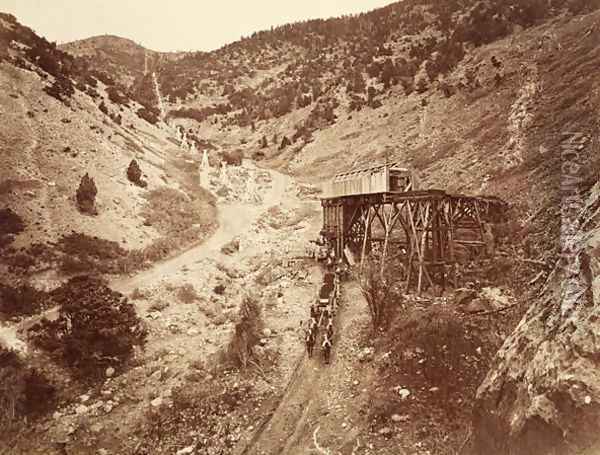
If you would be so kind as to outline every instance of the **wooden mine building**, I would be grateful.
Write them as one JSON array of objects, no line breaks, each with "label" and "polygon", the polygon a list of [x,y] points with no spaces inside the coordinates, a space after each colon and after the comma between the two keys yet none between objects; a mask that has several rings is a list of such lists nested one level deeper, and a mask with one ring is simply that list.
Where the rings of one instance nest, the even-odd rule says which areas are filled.
[{"label": "wooden mine building", "polygon": [[398,163],[389,163],[351,170],[338,174],[325,184],[321,203],[323,211],[323,225],[321,233],[333,246],[337,256],[359,256],[361,268],[366,257],[372,250],[379,249],[382,268],[388,258],[400,259],[404,264],[407,291],[414,286],[419,294],[424,286],[439,284],[444,288],[447,284],[447,278],[454,277],[451,281],[455,287],[459,261],[459,250],[481,255],[485,253],[486,224],[504,221],[508,205],[497,197],[473,197],[461,195],[451,195],[442,190],[431,189],[427,190],[419,189],[415,174]]}]

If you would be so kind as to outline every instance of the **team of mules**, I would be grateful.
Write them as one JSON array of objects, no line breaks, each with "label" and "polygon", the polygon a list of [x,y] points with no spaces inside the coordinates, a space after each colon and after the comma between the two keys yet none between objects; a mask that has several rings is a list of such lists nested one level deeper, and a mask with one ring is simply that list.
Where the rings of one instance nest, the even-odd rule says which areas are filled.
[{"label": "team of mules", "polygon": [[323,277],[323,283],[320,289],[318,297],[314,303],[310,306],[310,317],[308,325],[305,329],[305,339],[306,347],[309,358],[313,356],[315,345],[320,346],[322,357],[325,363],[329,364],[333,340],[335,319],[340,301],[340,275],[336,270],[336,273],[326,272]]}]

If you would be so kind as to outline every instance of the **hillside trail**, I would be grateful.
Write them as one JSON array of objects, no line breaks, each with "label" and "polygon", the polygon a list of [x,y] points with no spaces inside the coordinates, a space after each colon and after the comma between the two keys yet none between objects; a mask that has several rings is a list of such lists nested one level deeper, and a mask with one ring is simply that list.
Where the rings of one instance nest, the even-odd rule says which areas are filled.
[{"label": "hillside trail", "polygon": [[[127,294],[138,288],[142,288],[153,285],[163,280],[178,276],[182,268],[197,268],[202,259],[210,258],[214,259],[223,256],[220,250],[223,245],[248,230],[268,208],[281,203],[285,205],[290,197],[286,190],[291,181],[290,177],[275,171],[268,171],[271,177],[271,187],[263,196],[261,204],[255,205],[241,203],[227,204],[219,207],[218,217],[219,226],[211,237],[201,244],[157,264],[150,268],[132,276],[120,277],[111,281],[111,287],[120,292]],[[52,320],[58,317],[58,307],[53,307],[44,311],[40,316],[26,319],[19,324],[10,325],[0,323],[0,342],[13,349],[23,353],[27,352],[27,344],[19,334],[19,330],[26,328],[41,316]],[[242,251],[237,254],[238,259],[253,252],[249,248],[246,252]],[[33,150],[37,145],[37,140],[33,140],[31,147]]]},{"label": "hillside trail", "polygon": [[131,277],[119,278],[111,282],[111,287],[119,292],[128,293],[137,288],[141,288],[158,282],[164,278],[175,274],[184,267],[190,267],[202,259],[207,258],[215,258],[222,254],[220,250],[223,245],[249,229],[262,213],[272,206],[286,202],[286,189],[291,181],[290,177],[275,171],[268,171],[271,177],[271,187],[263,196],[262,202],[258,205],[253,205],[241,203],[228,204],[219,207],[218,214],[218,228],[205,242],[165,261],[159,263],[151,268]]},{"label": "hillside trail", "polygon": [[[344,421],[347,416],[343,409],[346,404],[340,399],[342,392],[350,378],[349,370],[353,357],[347,353],[351,348],[354,328],[365,323],[366,312],[360,291],[354,283],[345,284],[342,307],[339,313],[330,364],[325,364],[322,359],[320,350],[317,346],[311,359],[305,354],[301,356],[284,392],[272,415],[260,426],[255,434],[245,445],[236,451],[236,455],[300,455],[315,451],[322,453],[337,453],[342,446],[354,446],[357,441],[358,431]],[[314,444],[317,438],[319,447]],[[319,437],[318,432],[325,436]],[[325,448],[332,445],[338,446],[334,447]]]}]

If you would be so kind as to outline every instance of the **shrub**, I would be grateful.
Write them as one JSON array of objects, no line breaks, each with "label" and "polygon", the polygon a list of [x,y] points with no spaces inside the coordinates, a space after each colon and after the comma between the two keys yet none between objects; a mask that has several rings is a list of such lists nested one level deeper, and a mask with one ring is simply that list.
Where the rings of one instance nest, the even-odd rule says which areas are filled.
[{"label": "shrub", "polygon": [[123,295],[110,289],[102,279],[87,276],[80,276],[71,279],[60,287],[50,293],[52,301],[59,305],[59,318],[53,322],[45,320],[31,328],[34,344],[49,351],[86,378],[99,378],[103,369],[110,365],[114,367],[122,366],[131,356],[135,345],[143,345],[146,337],[146,330],[136,313],[134,308]]},{"label": "shrub", "polygon": [[4,209],[0,209],[0,248],[11,243],[14,239],[14,235],[23,231],[25,227],[23,220],[19,215],[9,208]]},{"label": "shrub", "polygon": [[72,82],[67,78],[62,76],[58,76],[55,80],[51,86],[46,86],[43,90],[49,95],[64,103],[66,105],[68,105],[68,100],[74,93],[74,88]]},{"label": "shrub", "polygon": [[60,263],[60,270],[68,274],[105,273],[121,273],[131,271],[132,263],[136,269],[142,265],[143,259],[139,257],[138,250],[128,251],[122,248],[118,242],[112,241],[75,232],[64,236],[56,243],[56,250],[63,253]]},{"label": "shrub", "polygon": [[7,349],[0,345],[0,429],[9,429],[12,422],[21,417],[36,416],[48,410],[54,404],[56,389],[37,370],[27,367],[14,351]]},{"label": "shrub", "polygon": [[147,183],[141,179],[142,173],[137,161],[134,158],[130,163],[127,170],[127,179],[139,186],[143,187],[147,186]]},{"label": "shrub", "polygon": [[66,255],[72,257],[89,258],[93,260],[113,260],[126,255],[127,251],[122,248],[118,242],[108,240],[90,236],[80,233],[74,231],[67,235],[63,235],[56,244],[57,249]]},{"label": "shrub", "polygon": [[371,259],[366,261],[358,277],[360,289],[367,303],[372,321],[373,328],[378,329],[382,327],[387,318],[392,295],[392,287],[393,277],[391,276],[390,269],[384,267],[383,270],[378,262]]},{"label": "shrub", "polygon": [[117,125],[121,125],[122,123],[122,118],[121,114],[113,114],[115,115],[110,115],[111,121],[112,119]]},{"label": "shrub", "polygon": [[102,100],[99,105],[98,107],[100,111],[106,115],[109,115],[109,112],[107,107],[104,101],[105,100]]},{"label": "shrub", "polygon": [[213,205],[214,197],[205,190],[199,189],[191,200],[181,191],[166,187],[160,187],[146,194],[147,203],[142,212],[145,223],[153,226],[160,233],[171,239],[175,238],[182,239],[188,232],[197,238],[198,232],[193,226],[197,223],[203,232],[207,232],[213,225],[216,216],[216,210]]},{"label": "shrub", "polygon": [[137,114],[138,116],[149,123],[154,125],[158,123],[159,119],[159,110],[155,108],[141,107],[143,108],[138,109]]},{"label": "shrub", "polygon": [[455,94],[455,90],[453,86],[448,82],[445,80],[440,80],[438,83],[438,89],[443,93],[446,98],[448,98],[454,95]]},{"label": "shrub", "polygon": [[213,292],[218,295],[223,295],[226,289],[226,288],[223,284],[219,284],[213,288]]},{"label": "shrub", "polygon": [[178,288],[177,293],[177,297],[182,303],[189,304],[193,303],[200,299],[193,285],[188,283]]},{"label": "shrub", "polygon": [[45,293],[37,290],[29,285],[25,284],[16,287],[0,284],[0,313],[8,317],[19,316],[23,315],[28,316],[32,315],[38,312],[43,305]]},{"label": "shrub", "polygon": [[286,137],[288,136],[284,136],[282,139],[281,143],[279,147],[279,150],[283,150],[284,149],[291,144],[290,140]]},{"label": "shrub", "polygon": [[233,150],[235,151],[228,152],[224,152],[222,157],[223,161],[229,165],[239,166],[242,164],[243,154],[240,150]]},{"label": "shrub", "polygon": [[86,213],[92,214],[96,214],[95,201],[97,193],[97,189],[93,178],[92,178],[86,173],[82,178],[79,186],[76,193],[77,206],[81,212]]},{"label": "shrub", "polygon": [[149,295],[147,291],[143,290],[142,290],[138,287],[136,287],[132,292],[130,295],[130,299],[133,300],[142,300],[148,298]]},{"label": "shrub", "polygon": [[239,312],[238,319],[235,325],[232,337],[227,347],[226,352],[228,360],[238,367],[245,368],[250,357],[253,353],[253,349],[259,342],[263,325],[260,307],[255,299],[246,295],[243,300]]},{"label": "shrub", "polygon": [[107,90],[107,94],[109,99],[114,103],[119,105],[123,105],[127,106],[129,102],[129,101],[128,97],[123,94],[117,87],[113,86],[108,86],[106,90]]}]

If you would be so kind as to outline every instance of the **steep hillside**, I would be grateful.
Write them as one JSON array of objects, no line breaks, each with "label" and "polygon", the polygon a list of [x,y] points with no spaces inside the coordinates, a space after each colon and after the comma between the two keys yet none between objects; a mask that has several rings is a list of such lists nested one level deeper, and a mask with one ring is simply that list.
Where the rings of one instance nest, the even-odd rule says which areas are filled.
[{"label": "steep hillside", "polygon": [[[0,198],[3,221],[14,220],[14,229],[8,228],[1,233],[3,278],[26,275],[57,266],[66,272],[82,272],[94,270],[117,272],[143,267],[146,260],[156,260],[173,250],[198,241],[213,231],[216,214],[213,197],[199,188],[199,175],[188,149],[180,148],[175,131],[163,124],[156,125],[140,117],[145,108],[127,96],[116,86],[99,81],[85,63],[62,52],[8,15],[1,15],[0,20],[0,87],[0,103],[3,121],[0,130],[2,157],[0,172]],[[96,185],[95,214],[81,213],[77,206],[76,193],[83,175],[88,173]],[[182,222],[176,216],[157,221],[158,199],[178,210],[189,210],[190,217]],[[137,185],[128,180],[127,169],[134,158],[142,171],[142,182]]]},{"label": "steep hillside", "polygon": [[[140,77],[147,71],[149,62],[151,68],[157,53],[150,51],[130,40],[110,35],[95,37],[73,42],[59,46],[60,49],[89,62],[94,62],[94,66],[109,74],[116,76],[120,82],[126,86],[130,86],[135,78]],[[148,63],[148,56],[151,58]]]},{"label": "steep hillside", "polygon": [[[377,439],[378,453],[396,453],[400,437],[407,448],[416,440],[437,454],[471,448],[477,453],[544,453],[552,447],[556,454],[573,453],[594,445],[598,377],[584,372],[596,368],[588,335],[598,327],[592,320],[598,299],[578,302],[578,308],[558,318],[562,300],[559,278],[549,277],[554,295],[536,295],[564,247],[561,190],[570,178],[565,167],[565,142],[574,141],[578,150],[575,191],[583,200],[600,176],[599,120],[600,110],[600,84],[591,74],[600,64],[597,3],[559,4],[521,2],[522,10],[507,3],[461,5],[449,3],[451,21],[445,21],[433,6],[425,11],[426,25],[410,17],[416,29],[399,27],[397,33],[404,37],[405,50],[395,42],[381,17],[393,16],[393,9],[416,6],[407,1],[371,14],[348,20],[347,38],[335,28],[345,20],[300,24],[257,35],[209,55],[189,56],[159,74],[162,87],[175,108],[169,117],[198,136],[229,149],[239,148],[264,163],[316,184],[337,171],[357,163],[396,158],[417,169],[424,185],[460,193],[497,195],[512,203],[515,241],[507,274],[519,273],[507,288],[520,298],[517,313],[507,319],[499,333],[512,330],[520,314],[532,305],[523,323],[494,359],[493,353],[502,343],[502,337],[479,341],[487,354],[473,368],[467,384],[462,372],[445,372],[446,385],[455,394],[456,408],[426,397],[423,410],[407,413],[404,403],[398,405],[410,422],[402,427],[417,434],[394,433],[388,444]],[[371,18],[376,39],[362,43],[353,33]],[[333,446],[345,443],[335,436],[341,427],[334,425],[320,434]],[[453,424],[468,418],[474,407],[473,429],[463,435]],[[569,357],[560,346],[569,339],[582,353]],[[388,375],[395,365],[402,371],[402,353],[395,364],[386,363],[380,374]],[[364,377],[360,379],[366,388],[388,386],[384,379],[369,386]],[[594,277],[593,259],[580,273]],[[411,340],[402,348],[419,350],[423,345]],[[382,355],[397,346],[382,345],[377,352]],[[209,74],[197,72],[193,59],[206,68]],[[176,73],[188,78],[178,89]],[[309,447],[311,436],[307,427],[302,436]],[[490,369],[475,401],[478,383]],[[388,388],[379,398],[388,403]],[[464,335],[467,344],[473,343],[472,335]],[[554,367],[543,367],[551,357]],[[456,422],[447,421],[451,410]],[[414,381],[409,374],[400,381]],[[463,355],[475,355],[469,347]],[[570,367],[567,357],[579,366]],[[334,35],[327,47],[327,34]],[[573,333],[573,323],[582,327]],[[426,368],[424,374],[439,374]]]},{"label": "steep hillside", "polygon": [[146,74],[155,70],[158,66],[168,64],[185,56],[186,53],[163,53],[150,50],[128,39],[110,35],[104,35],[84,39],[60,45],[60,49],[75,56],[100,72],[113,76],[119,84],[129,89],[139,84]]},{"label": "steep hillside", "polygon": [[[598,2],[479,2],[473,3],[449,2],[430,4],[416,1],[399,3],[355,17],[295,24],[260,33],[210,54],[190,55],[158,71],[161,89],[170,101],[169,120],[188,129],[193,136],[228,149],[240,149],[249,156],[314,183],[358,161],[383,160],[385,156],[397,158],[418,169],[425,185],[474,194],[497,194],[512,202],[523,218],[544,227],[541,237],[530,242],[535,254],[556,246],[558,217],[545,215],[547,209],[556,211],[560,157],[557,153],[563,131],[596,131],[597,82],[584,74],[597,64],[596,15],[582,15],[599,7]],[[590,188],[599,157],[592,155],[584,177]]]},{"label": "steep hillside", "polygon": [[[6,447],[14,453],[51,452],[54,443],[66,444],[73,453],[285,454],[306,453],[454,455],[458,453],[502,455],[596,453],[600,396],[598,372],[599,245],[600,111],[600,1],[580,0],[443,1],[407,0],[358,16],[291,24],[255,34],[211,53],[157,54],[117,37],[96,37],[56,48],[6,15],[0,15],[0,106],[2,110],[0,196],[1,296],[39,305],[0,329],[0,337],[27,357],[57,388],[56,398],[25,432],[13,431]],[[455,193],[500,195],[512,209],[492,260],[466,266],[472,288],[442,295],[408,296],[397,285],[387,327],[372,331],[364,298],[355,282],[344,283],[331,365],[305,358],[300,327],[321,277],[320,269],[297,253],[320,230],[315,186],[342,168],[389,159],[400,160],[417,171],[423,188],[439,188]],[[207,242],[136,275],[115,277],[110,285],[130,298],[143,321],[145,350],[132,349],[128,364],[96,356],[100,374],[84,381],[45,332],[70,326],[59,309],[46,307],[74,294],[69,284],[47,293],[67,276],[81,272],[119,273],[141,269],[212,234],[216,215],[215,199],[222,204],[220,229]],[[96,180],[96,215],[84,214],[76,208],[76,188],[86,172]],[[197,164],[205,148],[214,162],[223,157],[234,163],[243,155],[255,161],[228,172],[212,169],[200,184]],[[140,165],[147,188],[127,181],[127,166],[133,157]],[[11,286],[25,276],[36,288]],[[197,148],[182,147],[180,129]],[[22,394],[28,398],[44,384]],[[109,292],[98,284],[98,297]]]}]

